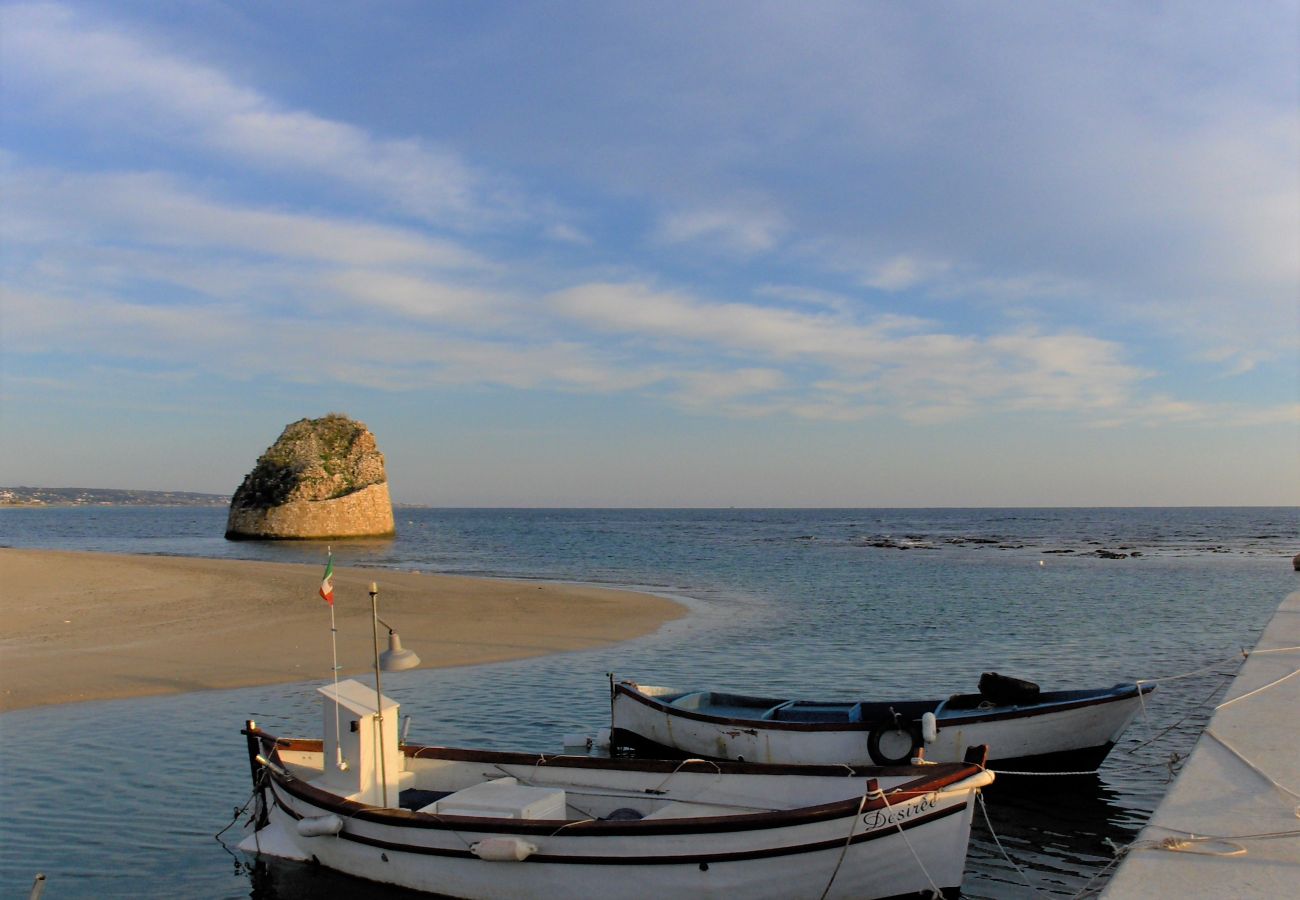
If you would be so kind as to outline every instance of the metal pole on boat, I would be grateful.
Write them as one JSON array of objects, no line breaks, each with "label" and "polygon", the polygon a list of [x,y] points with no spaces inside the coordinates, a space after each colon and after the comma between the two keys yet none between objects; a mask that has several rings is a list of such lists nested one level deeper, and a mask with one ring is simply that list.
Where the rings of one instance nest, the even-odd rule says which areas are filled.
[{"label": "metal pole on boat", "polygon": [[[338,690],[338,674],[340,670],[337,653],[337,632],[334,605],[332,599],[328,602],[330,608],[332,656],[333,661],[332,672],[336,698]],[[340,732],[340,719],[339,706],[337,701],[334,705],[335,709],[335,717],[336,755],[335,766],[340,771],[345,771],[348,767],[343,758],[342,751],[342,742],[336,739]],[[326,567],[332,572],[332,547],[327,544],[327,551],[329,562]]]},{"label": "metal pole on boat", "polygon": [[383,731],[383,714],[382,709],[383,699],[381,681],[378,636],[378,629],[377,600],[378,588],[376,582],[371,582],[369,588],[369,594],[372,604],[372,626],[377,705],[376,718],[376,723],[378,731],[381,778],[382,806],[388,807],[386,765]]}]

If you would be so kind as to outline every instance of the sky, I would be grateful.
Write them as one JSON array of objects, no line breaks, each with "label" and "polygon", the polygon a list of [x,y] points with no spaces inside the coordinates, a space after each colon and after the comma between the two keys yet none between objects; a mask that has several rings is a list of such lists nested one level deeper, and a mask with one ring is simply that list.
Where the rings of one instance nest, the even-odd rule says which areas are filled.
[{"label": "sky", "polygon": [[443,506],[775,507],[1284,505],[1300,504],[1300,0],[1249,3],[623,2],[114,2],[0,4],[0,484],[232,492],[287,423],[338,411],[367,423],[385,456],[394,501]]}]

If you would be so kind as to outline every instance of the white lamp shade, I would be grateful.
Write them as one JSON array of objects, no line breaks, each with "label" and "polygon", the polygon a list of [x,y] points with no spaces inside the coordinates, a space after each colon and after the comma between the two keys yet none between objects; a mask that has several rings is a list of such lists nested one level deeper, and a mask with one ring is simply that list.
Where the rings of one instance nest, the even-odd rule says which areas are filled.
[{"label": "white lamp shade", "polygon": [[380,654],[380,669],[389,672],[409,669],[418,666],[420,662],[418,655],[413,651],[402,647],[399,636],[395,632],[389,631],[389,649]]}]

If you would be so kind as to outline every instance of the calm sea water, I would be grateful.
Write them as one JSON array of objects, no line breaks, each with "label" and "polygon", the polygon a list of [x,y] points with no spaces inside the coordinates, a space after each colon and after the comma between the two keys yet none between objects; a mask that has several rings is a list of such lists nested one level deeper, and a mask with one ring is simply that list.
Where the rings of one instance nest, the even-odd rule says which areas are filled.
[{"label": "calm sea water", "polygon": [[[655,635],[610,648],[493,666],[408,672],[385,678],[385,688],[414,718],[410,740],[556,752],[565,733],[591,732],[607,723],[607,671],[653,683],[700,685],[747,692],[832,697],[912,698],[972,690],[985,669],[1032,679],[1047,688],[1106,686],[1122,680],[1176,676],[1216,664],[1207,674],[1164,682],[1096,778],[1033,780],[1032,790],[993,790],[973,833],[964,896],[982,898],[1070,897],[1103,883],[1116,848],[1133,840],[1209,717],[1211,708],[1282,599],[1300,583],[1289,562],[1300,547],[1300,511],[1294,508],[893,510],[460,510],[400,508],[396,539],[333,546],[340,565],[576,581],[640,587],[686,599],[695,612]],[[285,864],[252,869],[214,839],[250,793],[240,726],[248,717],[284,734],[310,736],[320,729],[315,683],[25,710],[0,717],[0,896],[25,896],[36,871],[48,874],[46,897],[241,897],[402,896],[307,867]],[[225,542],[223,509],[0,509],[0,545],[322,563],[322,545]],[[224,835],[232,847],[245,832],[238,823]]]}]

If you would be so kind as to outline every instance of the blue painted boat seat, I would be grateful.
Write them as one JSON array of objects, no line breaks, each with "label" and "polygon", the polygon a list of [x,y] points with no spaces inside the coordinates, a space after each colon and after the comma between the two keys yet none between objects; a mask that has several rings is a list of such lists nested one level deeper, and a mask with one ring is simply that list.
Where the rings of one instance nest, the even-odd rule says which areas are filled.
[{"label": "blue painted boat seat", "polygon": [[762,720],[771,720],[778,719],[780,711],[792,705],[796,701],[786,701],[767,710],[759,717]]},{"label": "blue painted boat seat", "polygon": [[845,723],[850,721],[849,716],[851,708],[857,704],[826,702],[790,701],[768,710],[761,718],[776,721],[783,721],[817,723]]},{"label": "blue painted boat seat", "polygon": [[670,705],[678,708],[690,710],[698,710],[702,707],[708,705],[711,699],[711,692],[705,691],[699,691],[686,694],[672,701]]}]

